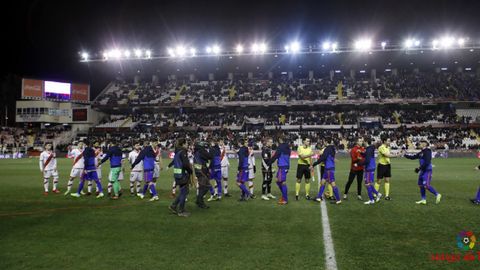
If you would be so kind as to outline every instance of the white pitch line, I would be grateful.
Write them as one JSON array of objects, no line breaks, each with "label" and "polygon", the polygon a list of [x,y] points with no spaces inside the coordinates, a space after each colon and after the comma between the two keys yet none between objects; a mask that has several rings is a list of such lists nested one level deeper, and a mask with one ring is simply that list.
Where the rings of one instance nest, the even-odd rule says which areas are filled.
[{"label": "white pitch line", "polygon": [[[330,227],[329,222],[328,214],[326,204],[324,199],[320,205],[322,218],[323,236],[325,251],[325,264],[327,270],[338,270],[335,253],[334,247],[333,240]],[[319,167],[317,165],[317,175],[320,182],[320,178],[321,179]]]}]

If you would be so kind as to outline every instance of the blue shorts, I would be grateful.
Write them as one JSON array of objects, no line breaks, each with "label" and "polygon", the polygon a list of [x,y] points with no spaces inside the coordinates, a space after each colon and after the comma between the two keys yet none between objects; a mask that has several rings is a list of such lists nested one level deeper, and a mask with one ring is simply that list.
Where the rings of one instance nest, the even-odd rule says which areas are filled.
[{"label": "blue shorts", "polygon": [[210,179],[213,179],[217,181],[220,181],[222,178],[221,168],[217,168],[219,169],[211,169],[210,172]]},{"label": "blue shorts", "polygon": [[288,170],[287,168],[279,168],[276,175],[277,179],[277,182],[285,182],[287,178]]},{"label": "blue shorts", "polygon": [[366,184],[370,184],[374,183],[374,176],[375,172],[373,171],[365,171],[364,176],[364,183]]},{"label": "blue shorts", "polygon": [[92,181],[98,180],[98,175],[96,170],[92,171],[87,171],[82,175],[82,179],[85,180],[90,181],[94,180]]},{"label": "blue shorts", "polygon": [[249,180],[248,177],[249,176],[248,169],[242,169],[244,170],[240,170],[237,174],[237,182],[239,182],[243,183]]},{"label": "blue shorts", "polygon": [[432,176],[432,171],[426,171],[424,172],[420,171],[418,181],[418,185],[423,186],[430,186],[430,184]]},{"label": "blue shorts", "polygon": [[153,180],[153,176],[154,172],[152,171],[144,171],[143,178],[145,182],[149,182]]},{"label": "blue shorts", "polygon": [[327,180],[325,181],[332,183],[330,182],[335,182],[335,170],[327,169],[326,169],[322,178],[322,179]]}]

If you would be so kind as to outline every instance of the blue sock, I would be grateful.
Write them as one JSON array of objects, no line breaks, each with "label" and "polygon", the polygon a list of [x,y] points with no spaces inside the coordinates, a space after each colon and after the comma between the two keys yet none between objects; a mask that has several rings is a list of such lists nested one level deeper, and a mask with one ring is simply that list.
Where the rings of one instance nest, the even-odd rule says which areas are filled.
[{"label": "blue sock", "polygon": [[370,185],[370,186],[373,194],[378,195],[379,193],[375,188],[373,184]]},{"label": "blue sock", "polygon": [[373,202],[374,198],[372,188],[375,189],[370,185],[368,185],[367,188],[368,196],[371,202],[372,200]]},{"label": "blue sock", "polygon": [[338,187],[336,186],[334,186],[333,189],[334,194],[336,199],[336,201],[340,201],[340,197]]},{"label": "blue sock", "polygon": [[317,198],[322,198],[325,188],[326,185],[321,185],[320,189],[318,193]]},{"label": "blue sock", "polygon": [[239,186],[242,191],[242,196],[250,196],[250,192],[249,191],[244,184],[245,183],[241,183],[241,185]]},{"label": "blue sock", "polygon": [[420,186],[420,191],[422,200],[425,200],[426,198],[426,190],[424,186]]},{"label": "blue sock", "polygon": [[99,192],[99,193],[103,193],[103,189],[100,181],[98,180],[100,179],[96,179],[95,181],[97,186],[97,188]]},{"label": "blue sock", "polygon": [[77,194],[81,194],[82,189],[83,191],[84,185],[85,180],[81,179],[83,180],[80,180],[79,186],[78,189]]},{"label": "blue sock", "polygon": [[142,195],[143,194],[144,196],[149,186],[149,184],[145,183],[147,184],[144,184]]},{"label": "blue sock", "polygon": [[284,200],[288,202],[288,189],[286,185],[287,184],[282,184],[282,195]]},{"label": "blue sock", "polygon": [[436,196],[438,195],[437,191],[431,186],[428,186],[428,190],[433,194]]},{"label": "blue sock", "polygon": [[222,185],[221,180],[216,180],[217,188],[217,192],[218,196],[221,196],[222,194]]},{"label": "blue sock", "polygon": [[211,195],[213,196],[215,192],[214,189],[214,187],[210,186],[209,190]]},{"label": "blue sock", "polygon": [[479,201],[480,201],[480,186],[477,193],[477,195],[476,200]]},{"label": "blue sock", "polygon": [[150,189],[152,193],[153,196],[157,196],[156,187],[155,189],[155,184],[154,183],[150,183]]}]

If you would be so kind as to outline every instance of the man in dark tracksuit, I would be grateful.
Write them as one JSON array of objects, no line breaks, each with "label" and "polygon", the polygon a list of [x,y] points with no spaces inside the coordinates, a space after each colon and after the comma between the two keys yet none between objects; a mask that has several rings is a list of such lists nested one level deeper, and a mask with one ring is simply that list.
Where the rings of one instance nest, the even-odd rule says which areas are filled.
[{"label": "man in dark tracksuit", "polygon": [[208,165],[207,163],[213,159],[213,155],[206,150],[208,146],[206,142],[200,142],[195,145],[194,150],[194,170],[195,174],[198,179],[198,193],[196,203],[198,207],[205,209],[210,208],[205,203],[203,198],[210,188],[209,173]]},{"label": "man in dark tracksuit", "polygon": [[168,208],[175,214],[182,217],[187,217],[191,214],[185,211],[185,203],[189,190],[189,186],[188,188],[190,178],[193,173],[191,166],[188,159],[186,146],[187,146],[185,139],[182,138],[177,141],[177,147],[175,151],[175,155],[172,162],[174,169],[174,177],[176,185],[180,187],[180,192],[172,203]]},{"label": "man in dark tracksuit", "polygon": [[262,199],[265,200],[275,199],[276,197],[271,194],[271,184],[273,177],[273,171],[272,166],[269,162],[272,156],[272,151],[271,146],[272,148],[273,140],[270,138],[268,138],[265,143],[265,145],[262,149],[262,174],[263,178],[262,187]]}]

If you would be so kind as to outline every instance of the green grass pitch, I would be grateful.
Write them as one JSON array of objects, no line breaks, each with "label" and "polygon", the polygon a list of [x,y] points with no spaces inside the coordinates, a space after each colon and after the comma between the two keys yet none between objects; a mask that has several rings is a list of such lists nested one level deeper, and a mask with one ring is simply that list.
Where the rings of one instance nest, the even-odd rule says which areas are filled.
[{"label": "green grass pitch", "polygon": [[[294,159],[288,178],[290,204],[278,207],[275,201],[265,202],[258,198],[244,203],[237,202],[239,191],[235,184],[235,171],[231,169],[229,187],[233,197],[210,203],[211,208],[205,211],[194,206],[194,190],[190,191],[187,208],[193,215],[187,219],[174,216],[168,210],[172,171],[163,171],[159,182],[160,202],[150,202],[129,196],[128,182],[123,181],[124,196],[118,201],[90,197],[74,198],[51,194],[45,197],[37,158],[18,160],[0,160],[0,269],[238,269],[325,269],[325,264],[320,205],[308,200],[294,201],[294,188],[296,163]],[[432,184],[444,196],[441,204],[435,206],[432,194],[427,194],[428,206],[419,206],[414,203],[419,197],[416,174],[412,171],[419,163],[403,159],[393,159],[392,167],[391,201],[384,201],[369,207],[355,199],[356,181],[351,187],[349,200],[338,206],[328,204],[328,212],[337,261],[338,269],[480,269],[480,260],[458,262],[432,261],[431,254],[467,254],[456,247],[456,235],[463,230],[472,230],[480,239],[480,207],[473,206],[468,199],[474,196],[479,185],[480,174],[472,169],[479,163],[477,159],[433,159],[435,165]],[[341,158],[337,165],[336,178],[342,194],[348,173],[349,160]],[[70,170],[71,160],[59,159],[60,189],[64,191]],[[259,175],[255,182],[255,194],[260,194],[261,180]],[[272,184],[273,194],[280,195],[277,186]],[[312,197],[318,185],[315,181],[311,192]],[[473,250],[475,255],[480,251],[479,244]],[[107,166],[103,166],[103,175],[107,176]],[[236,160],[231,160],[232,168],[236,168]]]}]

